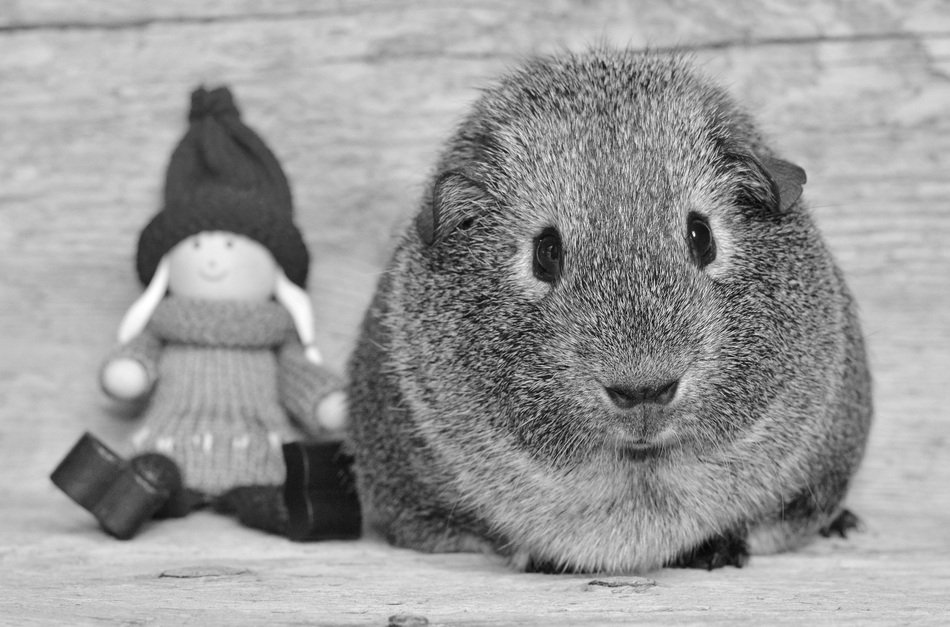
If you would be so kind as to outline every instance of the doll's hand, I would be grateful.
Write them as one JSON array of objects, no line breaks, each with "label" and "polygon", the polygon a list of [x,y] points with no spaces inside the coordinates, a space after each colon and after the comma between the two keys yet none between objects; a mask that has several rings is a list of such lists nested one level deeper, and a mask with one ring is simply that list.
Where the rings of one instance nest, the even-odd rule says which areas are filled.
[{"label": "doll's hand", "polygon": [[347,407],[347,400],[344,391],[337,391],[328,395],[320,401],[317,407],[317,417],[319,425],[330,432],[334,433],[342,431],[345,423]]},{"label": "doll's hand", "polygon": [[109,395],[117,399],[129,401],[138,399],[146,393],[150,387],[149,377],[145,367],[138,361],[128,358],[119,358],[109,362],[103,369],[101,380],[102,386]]}]

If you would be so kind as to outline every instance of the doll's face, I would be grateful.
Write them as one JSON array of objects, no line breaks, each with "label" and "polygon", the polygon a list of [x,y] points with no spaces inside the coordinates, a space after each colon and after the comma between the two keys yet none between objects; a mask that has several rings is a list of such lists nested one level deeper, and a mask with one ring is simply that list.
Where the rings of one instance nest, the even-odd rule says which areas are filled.
[{"label": "doll's face", "polygon": [[205,231],[187,238],[178,244],[168,253],[169,269],[169,291],[174,294],[192,298],[216,300],[266,301],[273,295],[277,279],[278,265],[270,252],[261,244],[245,236],[223,231]]}]

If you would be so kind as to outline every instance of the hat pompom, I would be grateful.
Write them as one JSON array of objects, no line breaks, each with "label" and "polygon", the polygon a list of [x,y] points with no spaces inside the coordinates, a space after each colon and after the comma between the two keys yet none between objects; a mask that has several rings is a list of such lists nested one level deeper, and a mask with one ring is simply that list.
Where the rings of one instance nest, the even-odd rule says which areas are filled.
[{"label": "hat pompom", "polygon": [[192,122],[207,117],[241,116],[235,104],[230,90],[226,87],[219,87],[210,91],[200,86],[191,94],[191,106],[188,119]]}]

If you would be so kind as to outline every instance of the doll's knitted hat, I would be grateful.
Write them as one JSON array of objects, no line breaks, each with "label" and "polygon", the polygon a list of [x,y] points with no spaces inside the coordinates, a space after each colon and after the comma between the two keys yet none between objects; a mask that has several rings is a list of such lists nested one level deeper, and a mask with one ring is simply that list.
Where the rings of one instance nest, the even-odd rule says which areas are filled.
[{"label": "doll's knitted hat", "polygon": [[164,207],[149,223],[140,235],[137,254],[137,273],[144,285],[150,282],[162,257],[183,239],[203,231],[228,231],[250,237],[267,248],[292,282],[304,288],[309,268],[309,254],[301,233],[293,221],[292,197],[288,182],[276,157],[258,135],[242,122],[229,89],[221,87],[208,91],[202,87],[192,93],[188,130],[170,157],[164,191]]}]

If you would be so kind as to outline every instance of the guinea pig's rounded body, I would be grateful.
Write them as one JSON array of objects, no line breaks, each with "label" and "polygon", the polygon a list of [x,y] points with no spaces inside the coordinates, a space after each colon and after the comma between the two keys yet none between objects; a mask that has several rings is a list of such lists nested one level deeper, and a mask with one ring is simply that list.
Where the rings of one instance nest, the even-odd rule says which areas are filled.
[{"label": "guinea pig's rounded body", "polygon": [[741,564],[746,551],[769,552],[795,547],[838,518],[847,486],[862,457],[871,415],[870,382],[854,305],[841,276],[799,197],[805,174],[772,154],[751,123],[722,92],[697,78],[681,58],[597,51],[533,60],[484,93],[448,144],[416,221],[404,235],[378,287],[350,365],[350,435],[364,512],[371,526],[397,545],[431,551],[496,550],[523,567],[622,572],[693,563],[707,553],[702,565]]}]

